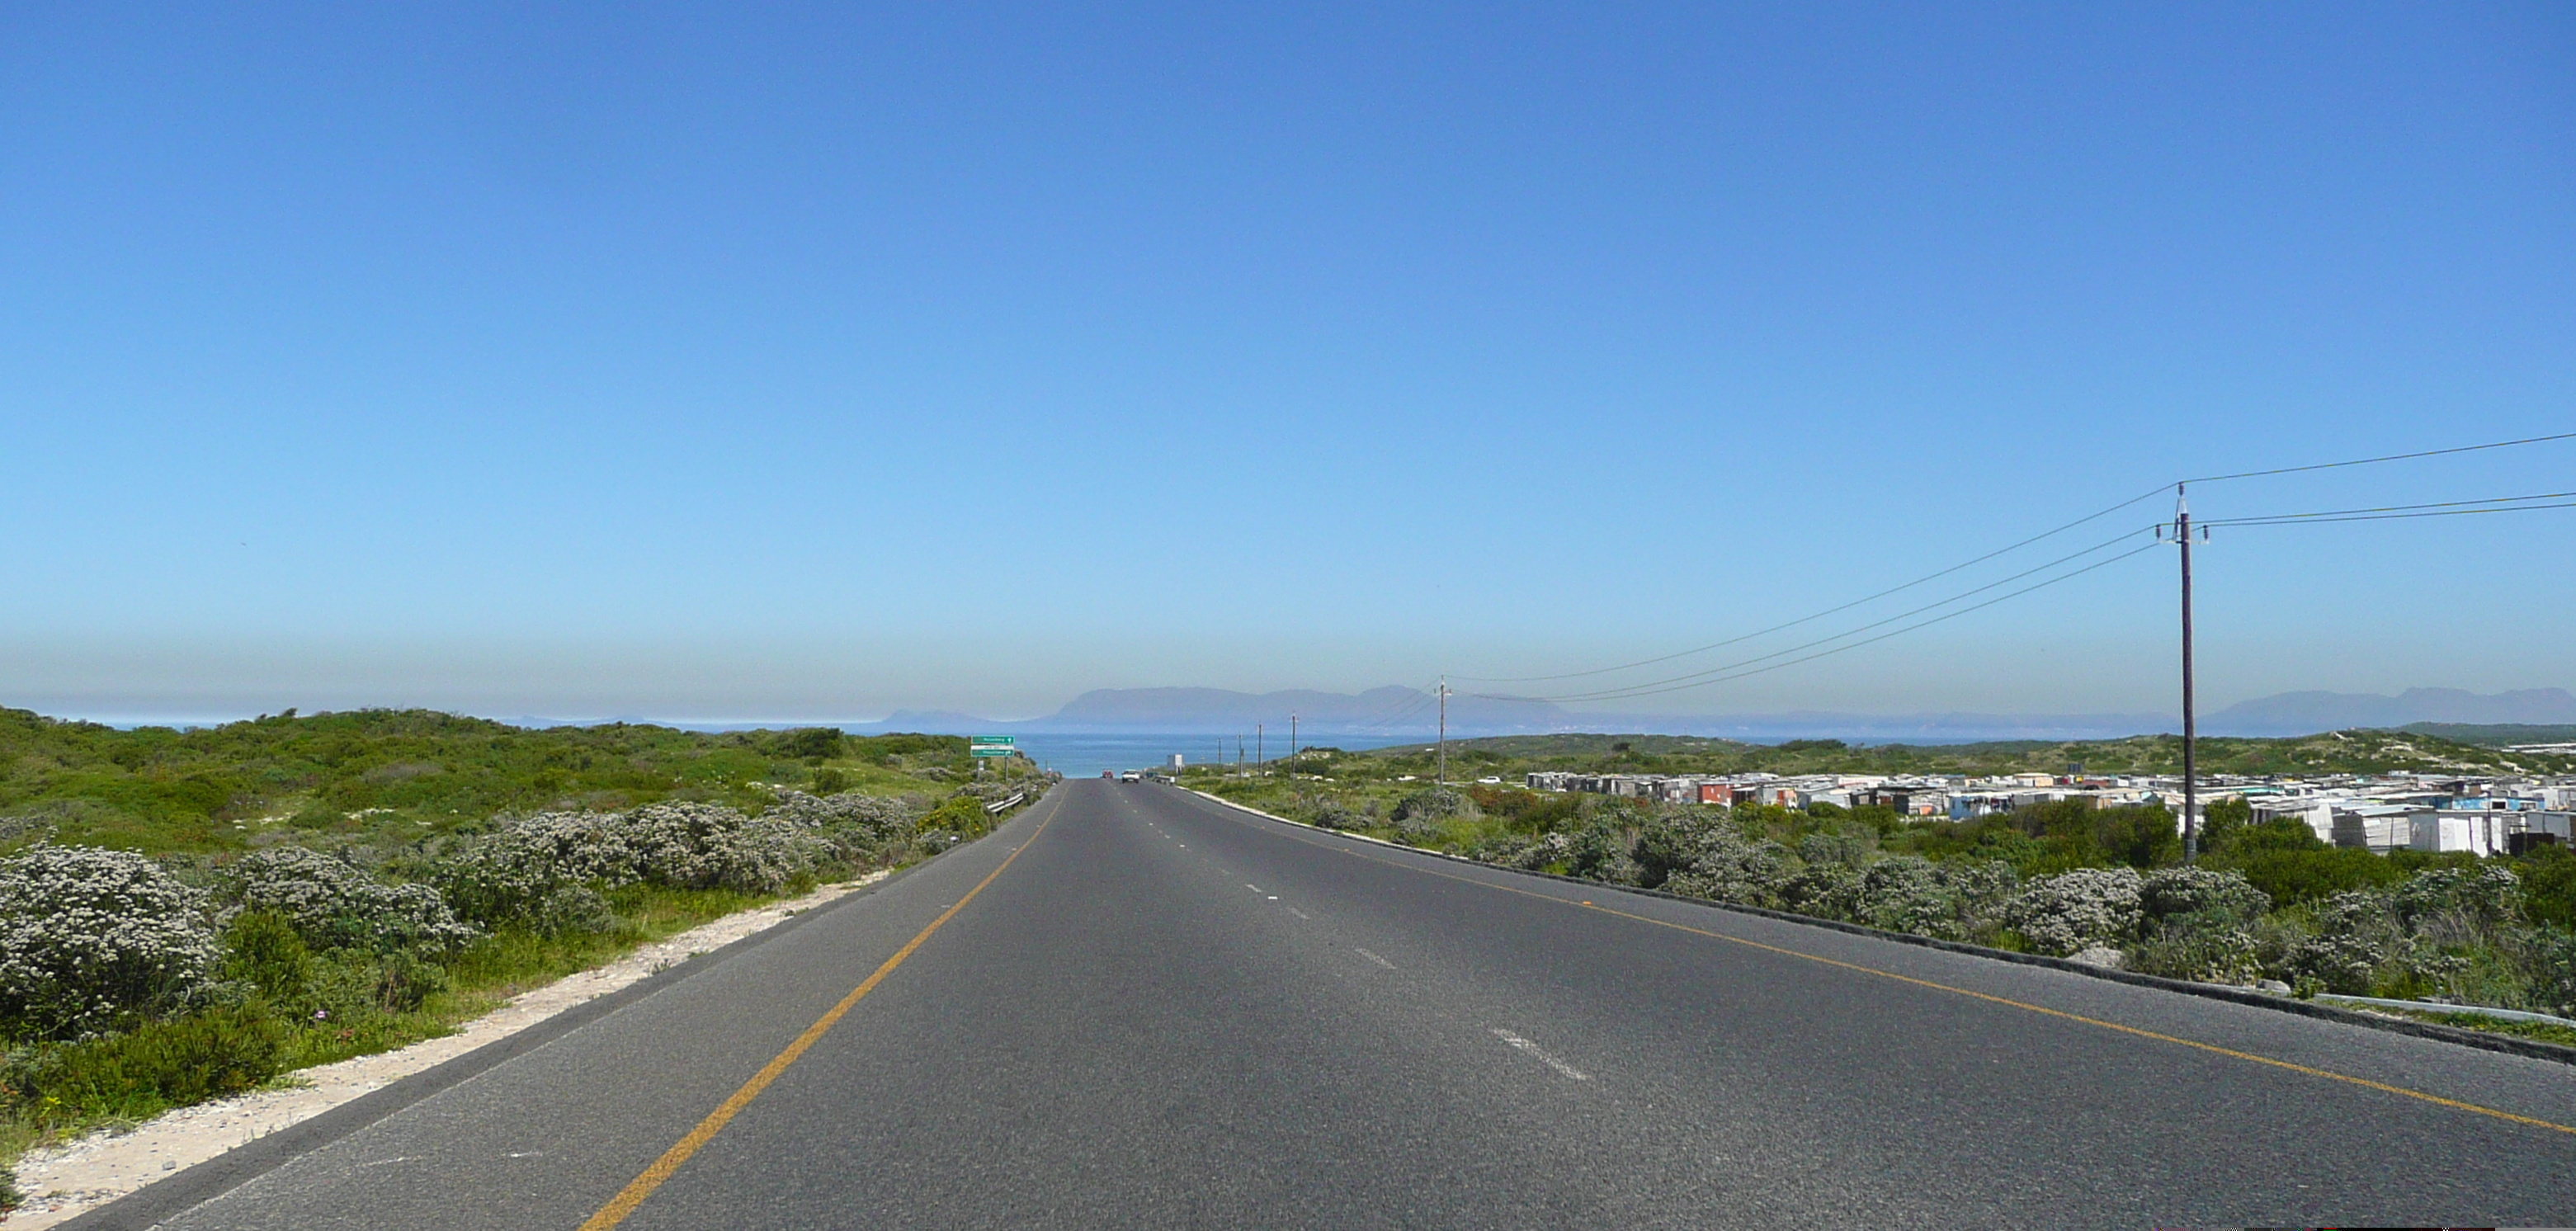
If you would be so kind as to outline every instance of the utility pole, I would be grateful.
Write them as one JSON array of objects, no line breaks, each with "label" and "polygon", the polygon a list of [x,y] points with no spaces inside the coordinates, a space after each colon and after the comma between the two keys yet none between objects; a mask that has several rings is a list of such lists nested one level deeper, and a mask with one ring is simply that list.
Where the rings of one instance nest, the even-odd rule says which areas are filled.
[{"label": "utility pole", "polygon": [[1297,726],[1298,716],[1292,712],[1291,719],[1291,750],[1290,757],[1292,761],[1298,754]]},{"label": "utility pole", "polygon": [[1437,785],[1445,786],[1445,724],[1446,700],[1449,692],[1443,677],[1438,686],[1439,704],[1438,739],[1438,758]]},{"label": "utility pole", "polygon": [[1266,755],[1263,749],[1263,725],[1256,723],[1255,762],[1256,771],[1266,771]]},{"label": "utility pole", "polygon": [[2196,730],[2192,593],[2192,531],[2183,485],[2178,483],[2174,530],[2180,550],[2180,596],[2183,745],[2183,805],[2182,828],[2185,863],[2196,862],[2197,848]]}]

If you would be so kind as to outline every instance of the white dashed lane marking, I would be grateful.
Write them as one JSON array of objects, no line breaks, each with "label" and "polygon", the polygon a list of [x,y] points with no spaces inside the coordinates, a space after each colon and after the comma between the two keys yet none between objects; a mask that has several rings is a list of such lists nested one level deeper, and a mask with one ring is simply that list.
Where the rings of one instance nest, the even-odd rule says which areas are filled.
[{"label": "white dashed lane marking", "polygon": [[1311,921],[1311,917],[1294,907],[1287,907],[1288,912],[1303,920],[1307,920]]},{"label": "white dashed lane marking", "polygon": [[1388,960],[1366,948],[1355,948],[1355,952],[1370,961],[1386,969],[1392,970],[1396,967]]},{"label": "white dashed lane marking", "polygon": [[1529,1040],[1502,1028],[1493,1028],[1490,1033],[1506,1044],[1532,1056],[1568,1079],[1579,1081],[1589,1080],[1586,1075]]}]

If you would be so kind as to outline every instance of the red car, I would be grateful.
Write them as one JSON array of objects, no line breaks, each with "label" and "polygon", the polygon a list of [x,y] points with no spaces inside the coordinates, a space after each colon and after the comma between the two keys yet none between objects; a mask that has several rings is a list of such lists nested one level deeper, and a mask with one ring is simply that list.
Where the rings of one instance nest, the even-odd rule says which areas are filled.
[{"label": "red car", "polygon": [[1115,771],[1105,769],[1100,773],[1103,779],[1115,780],[1116,776]]}]

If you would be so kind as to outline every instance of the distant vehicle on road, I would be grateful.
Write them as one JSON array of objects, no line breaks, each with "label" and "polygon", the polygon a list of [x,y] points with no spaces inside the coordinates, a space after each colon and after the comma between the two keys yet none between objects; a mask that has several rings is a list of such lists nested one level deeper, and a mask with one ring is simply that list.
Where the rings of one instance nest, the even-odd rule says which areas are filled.
[{"label": "distant vehicle on road", "polygon": [[1101,778],[1110,780],[1114,780],[1116,776],[1115,772],[1111,770],[1105,769],[1101,773]]},{"label": "distant vehicle on road", "polygon": [[1141,781],[1141,775],[1135,771],[1127,771],[1119,774],[1119,781],[1127,783],[1132,783]]}]

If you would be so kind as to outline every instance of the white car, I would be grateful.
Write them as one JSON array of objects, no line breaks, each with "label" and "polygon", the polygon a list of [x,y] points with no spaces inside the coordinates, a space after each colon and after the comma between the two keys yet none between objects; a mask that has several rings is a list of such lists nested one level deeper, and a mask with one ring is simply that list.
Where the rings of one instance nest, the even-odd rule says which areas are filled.
[{"label": "white car", "polygon": [[1120,774],[1119,779],[1122,783],[1133,783],[1141,781],[1141,775],[1135,771],[1127,771]]}]

